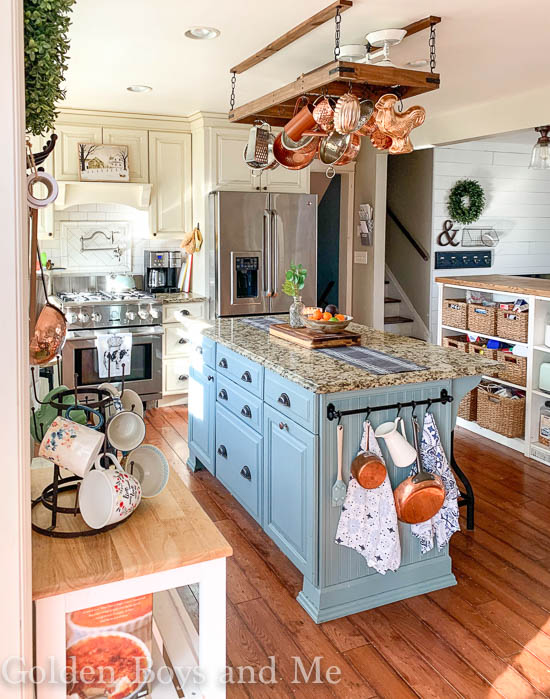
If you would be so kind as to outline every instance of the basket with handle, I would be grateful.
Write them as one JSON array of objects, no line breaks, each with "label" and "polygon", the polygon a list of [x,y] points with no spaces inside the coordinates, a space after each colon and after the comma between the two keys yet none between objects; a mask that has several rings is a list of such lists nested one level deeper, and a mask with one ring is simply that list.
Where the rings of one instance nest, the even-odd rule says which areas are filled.
[{"label": "basket with handle", "polygon": [[467,309],[467,328],[468,330],[492,336],[496,335],[496,307],[470,303]]},{"label": "basket with handle", "polygon": [[497,358],[505,368],[499,371],[498,376],[501,379],[520,386],[526,386],[527,380],[527,358],[516,356],[508,352],[498,351],[497,354]]},{"label": "basket with handle", "polygon": [[444,347],[456,349],[463,352],[468,352],[469,341],[466,335],[456,335],[442,338],[442,346]]},{"label": "basket with handle", "polygon": [[528,342],[528,332],[529,312],[525,311],[520,313],[510,310],[498,308],[497,313],[497,335],[505,339],[514,340],[518,342]]},{"label": "basket with handle", "polygon": [[444,299],[442,303],[442,324],[448,326],[456,328],[467,328],[467,308],[468,304],[462,299]]},{"label": "basket with handle", "polygon": [[511,398],[494,394],[481,385],[477,390],[477,421],[480,426],[486,428],[510,438],[523,437],[525,428],[525,412],[526,400],[525,396],[517,398]]}]

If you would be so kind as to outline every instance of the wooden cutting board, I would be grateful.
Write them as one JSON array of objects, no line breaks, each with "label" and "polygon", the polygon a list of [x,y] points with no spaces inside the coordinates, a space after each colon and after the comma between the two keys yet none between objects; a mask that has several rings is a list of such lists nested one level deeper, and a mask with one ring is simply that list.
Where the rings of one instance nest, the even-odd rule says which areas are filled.
[{"label": "wooden cutting board", "polygon": [[305,348],[314,349],[343,346],[359,345],[361,340],[360,333],[344,330],[338,333],[326,333],[312,330],[306,327],[300,328],[294,328],[287,324],[272,324],[269,329],[269,334],[275,337],[293,342]]}]

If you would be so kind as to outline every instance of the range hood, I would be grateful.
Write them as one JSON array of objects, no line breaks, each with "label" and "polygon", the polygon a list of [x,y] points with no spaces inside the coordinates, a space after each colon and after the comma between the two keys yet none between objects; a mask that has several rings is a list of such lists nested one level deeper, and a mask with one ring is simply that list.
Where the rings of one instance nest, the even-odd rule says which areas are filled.
[{"label": "range hood", "polygon": [[111,203],[127,205],[139,210],[148,210],[151,200],[152,185],[147,183],[93,182],[59,181],[59,193],[54,205],[56,209],[63,209],[77,205]]}]

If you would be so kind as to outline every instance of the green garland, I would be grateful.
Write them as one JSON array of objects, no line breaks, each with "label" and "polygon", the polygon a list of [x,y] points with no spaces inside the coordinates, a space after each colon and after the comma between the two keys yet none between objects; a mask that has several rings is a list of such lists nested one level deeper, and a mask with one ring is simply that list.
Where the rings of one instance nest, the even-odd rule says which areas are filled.
[{"label": "green garland", "polygon": [[26,130],[33,135],[43,135],[53,130],[57,114],[55,104],[65,98],[65,91],[60,88],[67,66],[67,56],[69,48],[68,33],[70,22],[70,13],[75,0],[24,0],[24,41],[26,117]]},{"label": "green garland", "polygon": [[[450,191],[448,201],[448,211],[451,218],[458,223],[466,224],[470,224],[478,220],[484,210],[486,202],[484,191],[478,181],[468,179],[457,181]],[[468,203],[464,202],[467,197]]]}]

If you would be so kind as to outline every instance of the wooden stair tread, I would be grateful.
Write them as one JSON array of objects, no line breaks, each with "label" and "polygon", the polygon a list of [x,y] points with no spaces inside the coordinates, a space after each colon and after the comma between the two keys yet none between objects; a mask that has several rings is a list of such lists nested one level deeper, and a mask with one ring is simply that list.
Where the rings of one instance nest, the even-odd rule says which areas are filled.
[{"label": "wooden stair tread", "polygon": [[396,298],[389,297],[385,297],[384,299],[384,303],[400,303],[400,299]]},{"label": "wooden stair tread", "polygon": [[384,318],[384,325],[403,323],[412,323],[414,319],[404,317],[402,316],[388,316]]}]

